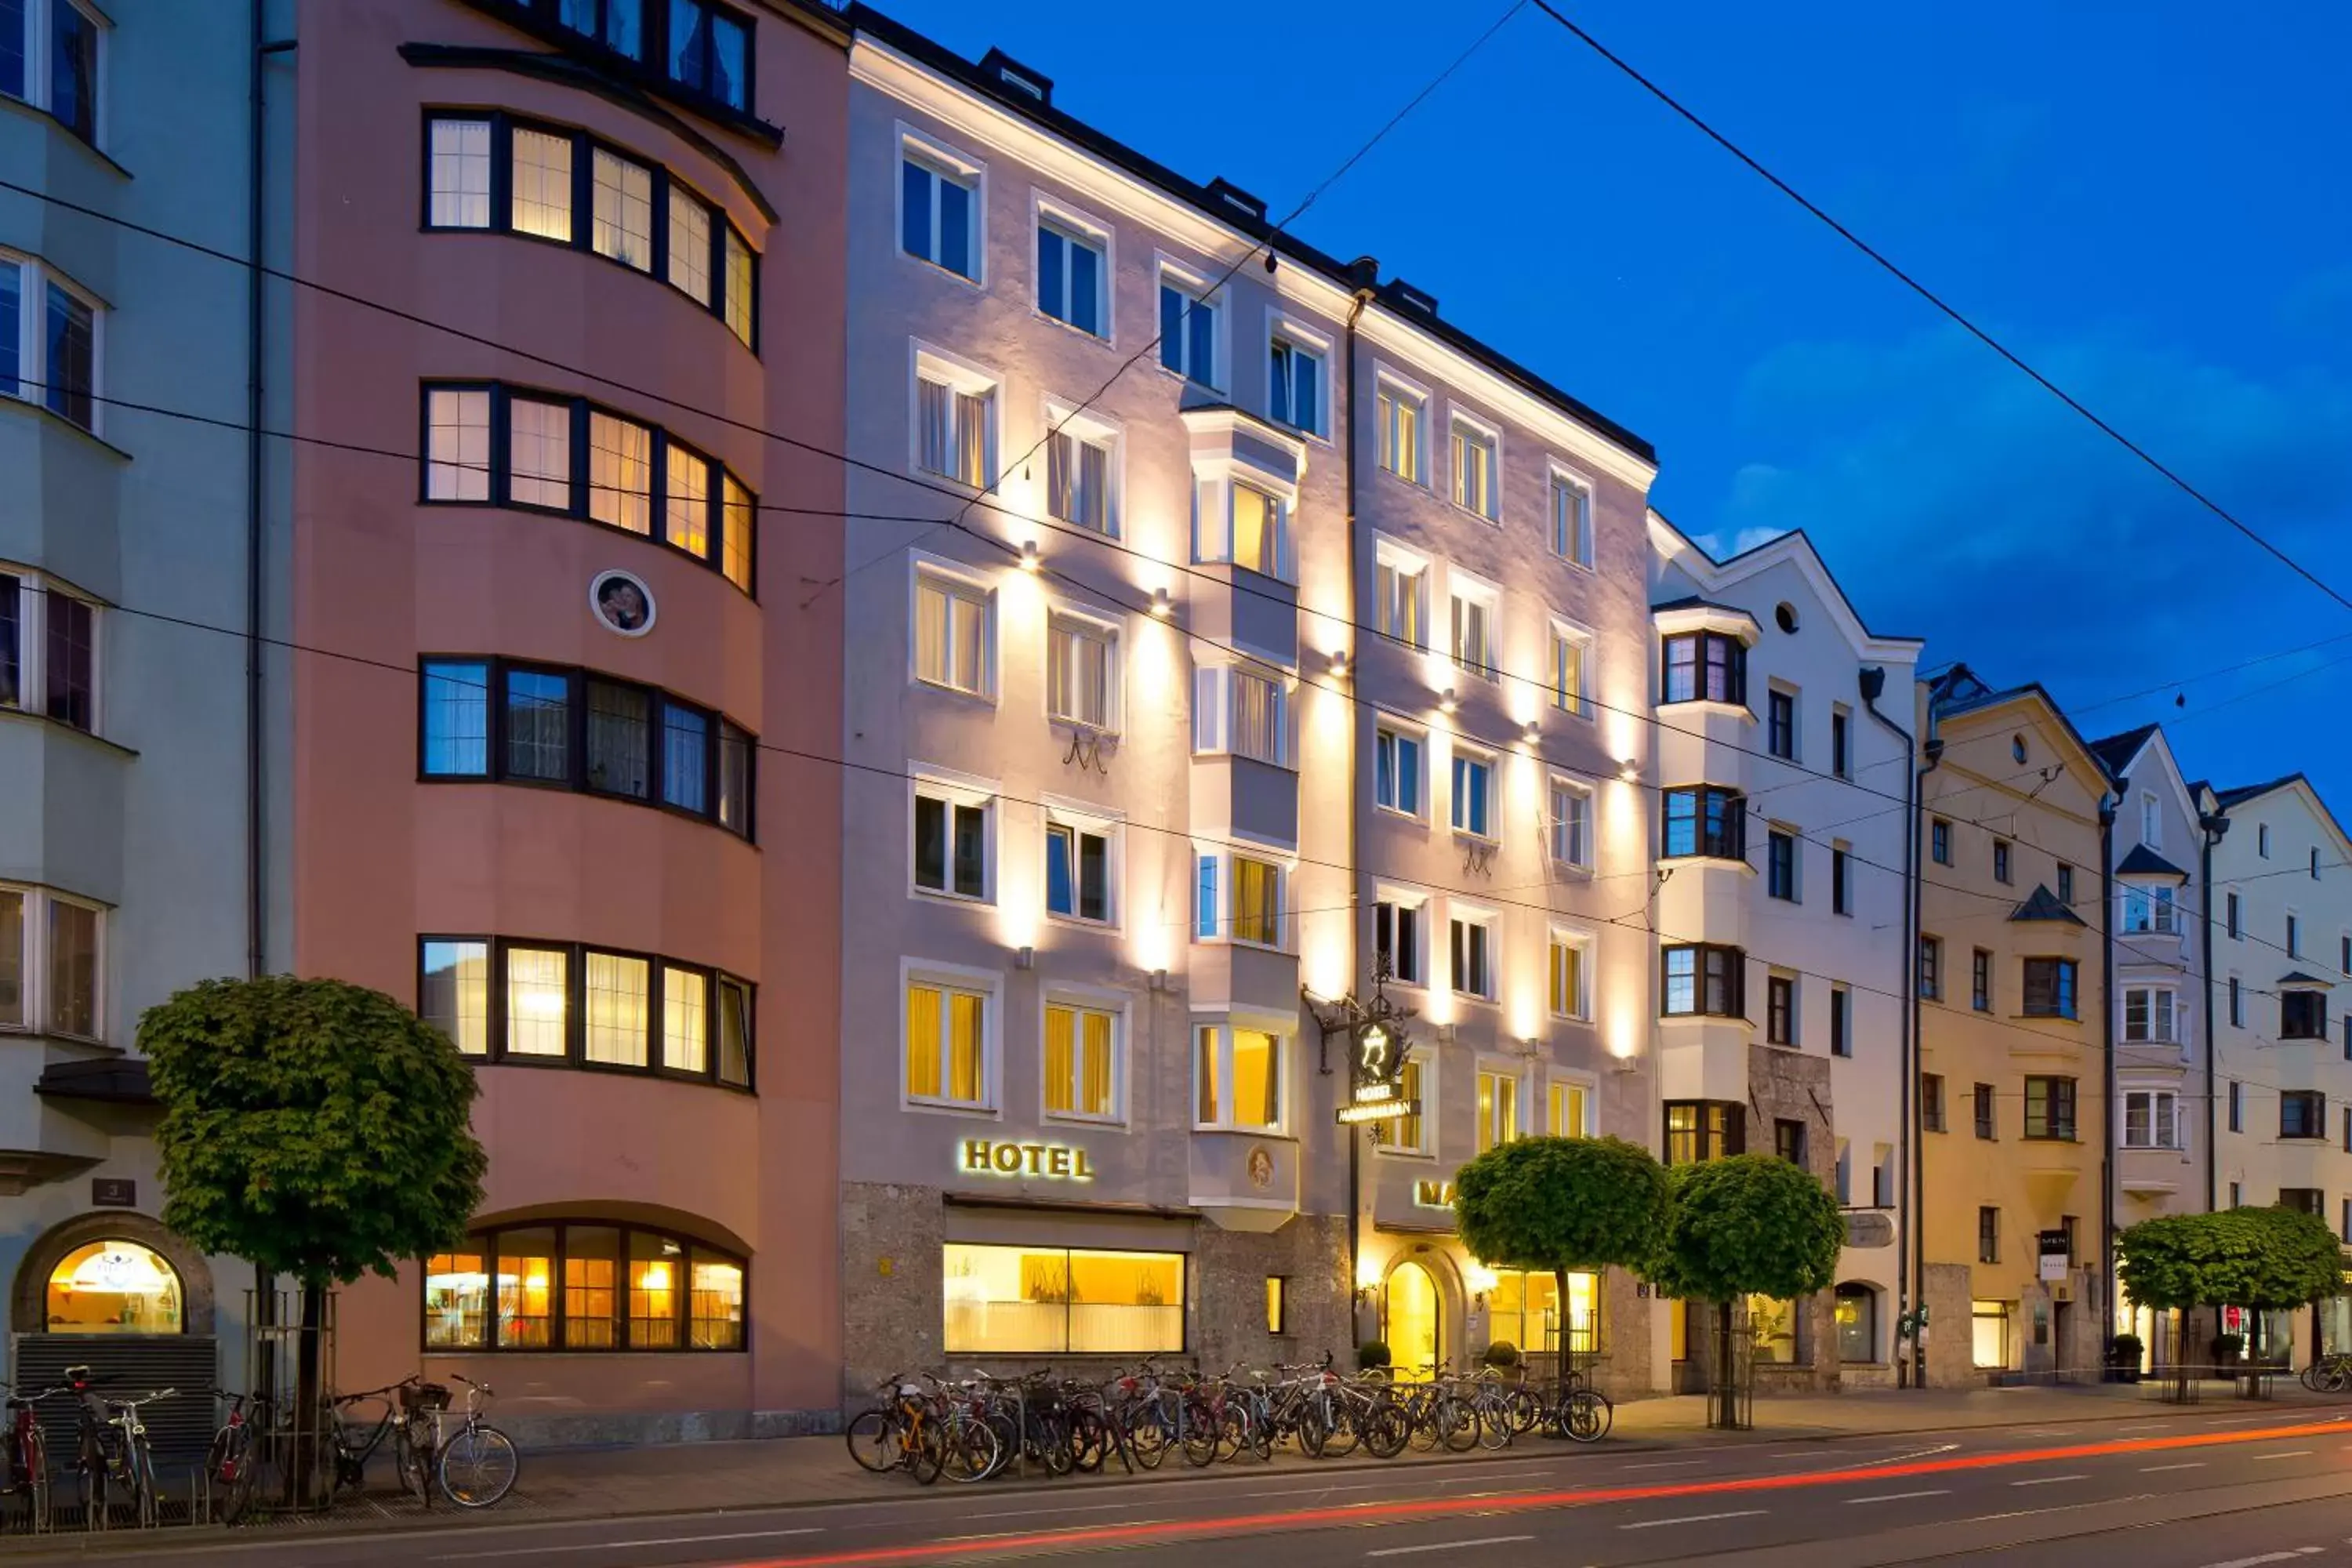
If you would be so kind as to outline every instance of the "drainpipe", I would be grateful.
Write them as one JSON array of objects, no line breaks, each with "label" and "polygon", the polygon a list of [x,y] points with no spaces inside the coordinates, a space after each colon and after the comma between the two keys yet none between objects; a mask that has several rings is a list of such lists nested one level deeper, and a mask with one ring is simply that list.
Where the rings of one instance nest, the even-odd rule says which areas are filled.
[{"label": "drainpipe", "polygon": [[2200,838],[2201,939],[2202,996],[2204,1026],[2203,1058],[2207,1126],[2204,1211],[2215,1212],[2218,1195],[2217,1020],[2214,1006],[2214,940],[2212,870],[2213,852],[2229,829],[2230,819],[2217,812],[2200,816]]},{"label": "drainpipe", "polygon": [[[1360,465],[1354,415],[1357,372],[1358,321],[1378,285],[1378,262],[1367,255],[1352,262],[1353,300],[1343,327],[1344,390],[1339,400],[1344,426],[1342,447],[1349,574],[1350,637],[1349,678],[1352,681],[1360,664],[1360,648],[1354,635],[1353,610],[1360,580],[1360,537],[1358,526]],[[1360,1310],[1357,1295],[1360,1267],[1362,1129],[1352,1124],[1349,1129],[1349,1206],[1348,1215],[1349,1271],[1351,1335],[1360,1343],[1361,1331],[1354,1316]],[[1361,799],[1363,768],[1351,766],[1347,861],[1350,876],[1351,931],[1360,931],[1360,826],[1364,807]]]},{"label": "drainpipe", "polygon": [[2099,1342],[2104,1347],[2114,1331],[2115,1297],[2115,1111],[2116,1093],[2114,913],[2115,910],[2114,830],[2120,796],[2109,792],[2103,794],[2099,808],[2102,863],[2103,1103],[2102,1126],[2101,1309],[2105,1318]]},{"label": "drainpipe", "polygon": [[[1945,743],[1935,734],[1936,725],[1931,700],[1921,753],[1924,760],[1915,772],[1910,791],[1914,803],[1906,847],[1906,862],[1914,873],[1906,881],[1909,907],[1909,961],[1913,967],[1906,976],[1909,1036],[1924,1058],[1923,1015],[1916,966],[1924,915],[1925,867],[1920,841],[1924,825],[1925,779],[1940,763]],[[1914,1289],[1921,1310],[1925,1310],[1925,1210],[1924,1152],[1914,1131],[1913,1139],[1917,1156],[1911,1162],[1911,1212],[1920,1221],[1907,1240]],[[1912,1350],[1914,1387],[1926,1388],[1926,1347],[1923,1334],[1915,1330]]]},{"label": "drainpipe", "polygon": [[[1859,670],[1859,689],[1865,711],[1902,742],[1906,762],[1906,833],[1904,870],[1903,952],[1899,956],[1900,976],[1905,988],[1896,994],[1907,997],[1900,1032],[1901,1091],[1899,1122],[1902,1129],[1898,1156],[1897,1279],[1898,1283],[1897,1322],[1904,1321],[1919,1300],[1923,1286],[1913,1279],[1908,1263],[1916,1210],[1913,1200],[1913,1173],[1921,1157],[1916,1037],[1916,800],[1919,773],[1914,767],[1917,746],[1912,732],[1887,718],[1875,705],[1885,686],[1886,668],[1878,665]],[[1907,1363],[1897,1361],[1898,1385],[1916,1382]]]},{"label": "drainpipe", "polygon": [[264,272],[266,157],[265,134],[266,0],[250,0],[248,256],[247,280],[247,491],[245,655],[247,767],[247,974],[256,978],[266,972],[263,764],[264,761],[262,635],[265,453],[263,433]]}]

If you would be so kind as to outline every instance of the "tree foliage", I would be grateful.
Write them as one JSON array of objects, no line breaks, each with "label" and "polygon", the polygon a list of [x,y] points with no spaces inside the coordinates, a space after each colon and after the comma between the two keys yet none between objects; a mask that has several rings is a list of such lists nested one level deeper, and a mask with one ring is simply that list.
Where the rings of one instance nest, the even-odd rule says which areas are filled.
[{"label": "tree foliage", "polygon": [[2217,1213],[2160,1216],[2125,1228],[2117,1237],[2117,1275],[2133,1302],[2163,1310],[2227,1304],[2260,1309],[2287,1309],[2336,1294],[2342,1289],[2344,1268],[2341,1246],[2324,1220],[2303,1212],[2278,1208],[2242,1208]]},{"label": "tree foliage", "polygon": [[314,1288],[352,1281],[369,1270],[390,1277],[398,1263],[456,1245],[480,1200],[486,1158],[467,1122],[477,1088],[471,1068],[448,1038],[388,995],[339,981],[274,977],[203,982],[146,1013],[138,1034],[163,1112],[157,1134],[166,1194],[164,1222],[205,1250],[236,1255]]},{"label": "tree foliage", "polygon": [[1462,1166],[1456,1174],[1454,1208],[1459,1236],[1471,1255],[1491,1267],[1560,1272],[1637,1266],[1646,1261],[1664,1217],[1666,1173],[1648,1150],[1621,1139],[1538,1137],[1501,1143]]},{"label": "tree foliage", "polygon": [[1836,1201],[1815,1177],[1796,1163],[1772,1156],[1751,1154],[1674,1167],[1665,1224],[1655,1240],[1647,1270],[1654,1285],[1670,1297],[1722,1302],[1755,1294],[1790,1300],[1825,1289],[1834,1283],[1839,1253],[1846,1239],[1843,1218]]}]

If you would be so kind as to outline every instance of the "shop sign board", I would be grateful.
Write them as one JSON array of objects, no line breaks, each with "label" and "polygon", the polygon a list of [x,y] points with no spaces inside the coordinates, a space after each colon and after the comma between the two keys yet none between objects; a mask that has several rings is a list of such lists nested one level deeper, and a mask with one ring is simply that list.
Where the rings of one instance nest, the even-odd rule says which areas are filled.
[{"label": "shop sign board", "polygon": [[1095,1176],[1086,1148],[1067,1144],[965,1139],[961,1147],[961,1168],[965,1173],[1076,1182],[1091,1182]]}]

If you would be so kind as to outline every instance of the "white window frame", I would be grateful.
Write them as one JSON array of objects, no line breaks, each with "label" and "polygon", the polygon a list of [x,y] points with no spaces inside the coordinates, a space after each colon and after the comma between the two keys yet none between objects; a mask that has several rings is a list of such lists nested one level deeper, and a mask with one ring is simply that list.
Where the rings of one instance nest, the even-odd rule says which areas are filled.
[{"label": "white window frame", "polygon": [[[1320,441],[1329,441],[1335,389],[1333,384],[1334,344],[1329,335],[1303,322],[1299,318],[1276,306],[1267,310],[1267,412],[1269,419],[1285,429]],[[1310,425],[1293,424],[1275,410],[1272,357],[1276,343],[1287,343],[1293,351],[1313,356],[1319,363],[1319,394],[1316,420]]]},{"label": "white window frame", "polygon": [[1383,905],[1416,912],[1412,955],[1415,967],[1411,978],[1396,973],[1391,976],[1391,983],[1419,989],[1428,989],[1431,957],[1431,924],[1432,900],[1426,891],[1383,882],[1376,886],[1373,914],[1375,923],[1371,950],[1376,958],[1378,951],[1378,909]]},{"label": "white window frame", "polygon": [[[1596,489],[1591,479],[1553,460],[1548,464],[1547,501],[1547,529],[1553,555],[1585,572],[1595,571],[1595,521]],[[1582,500],[1576,523],[1576,537],[1564,542],[1558,498],[1563,489],[1580,493]]]},{"label": "white window frame", "polygon": [[[1253,659],[1244,658],[1198,663],[1194,671],[1193,754],[1241,757],[1289,771],[1295,767],[1295,747],[1292,733],[1295,677],[1287,671]],[[1232,720],[1235,682],[1243,674],[1267,682],[1274,688],[1276,757],[1269,758],[1234,749]]]},{"label": "white window frame", "polygon": [[[1408,821],[1424,823],[1428,820],[1430,792],[1429,759],[1431,743],[1425,730],[1384,717],[1375,721],[1371,763],[1374,773],[1373,796],[1376,810]],[[1380,754],[1383,739],[1389,740],[1401,757],[1402,746],[1410,745],[1414,752],[1412,774],[1414,805],[1412,810],[1380,800]],[[1400,782],[1404,776],[1401,767],[1393,772]]]},{"label": "white window frame", "polygon": [[[961,1116],[1001,1117],[1003,1030],[1003,977],[1001,972],[925,959],[902,957],[899,965],[898,1037],[898,1092],[902,1110]],[[983,1010],[982,1081],[983,1101],[979,1103],[945,1099],[918,1099],[908,1093],[908,990],[918,983],[982,994],[986,998]],[[941,1083],[947,1082],[944,1033],[937,1047],[941,1051]],[[949,1014],[943,1008],[941,1027],[945,1028]]]},{"label": "white window frame", "polygon": [[25,0],[25,92],[17,100],[56,118],[50,93],[50,70],[54,37],[53,11],[58,5],[70,5],[93,26],[97,47],[94,76],[97,101],[93,114],[91,145],[103,153],[110,146],[110,73],[112,20],[93,6],[72,0]]},{"label": "white window frame", "polygon": [[[1154,341],[1153,359],[1162,374],[1213,392],[1225,392],[1231,365],[1232,296],[1227,287],[1214,283],[1207,273],[1161,251],[1156,254],[1151,303]],[[1160,325],[1162,292],[1171,286],[1213,312],[1210,374],[1203,377],[1191,362],[1192,339],[1187,317],[1181,370],[1167,365]]]},{"label": "white window frame", "polygon": [[[1000,663],[998,649],[999,604],[995,590],[984,576],[965,565],[939,557],[916,552],[908,576],[908,668],[910,685],[992,705],[997,700]],[[974,689],[931,679],[922,672],[918,630],[921,591],[926,580],[939,584],[947,593],[978,602],[982,617],[982,666],[980,686]]]},{"label": "white window frame", "polygon": [[[1087,929],[1117,931],[1122,925],[1124,881],[1125,817],[1095,805],[1049,797],[1044,802],[1039,847],[1040,897],[1048,921]],[[1098,921],[1073,912],[1054,911],[1050,904],[1050,829],[1059,826],[1072,830],[1075,835],[1092,835],[1105,839],[1106,916]],[[1078,847],[1074,837],[1073,852]]]},{"label": "white window frame", "polygon": [[[99,900],[59,891],[45,885],[18,882],[0,882],[0,891],[22,897],[21,1001],[23,1011],[21,1022],[0,1019],[0,1037],[12,1034],[47,1035],[67,1039],[105,1040],[110,1023],[109,982],[110,970],[111,910]],[[50,994],[49,908],[63,903],[95,914],[96,942],[92,1005],[93,1029],[89,1034],[68,1033],[54,1027],[54,999]]]},{"label": "white window frame", "polygon": [[[1031,195],[1032,267],[1043,271],[1038,254],[1041,230],[1050,227],[1060,231],[1065,239],[1092,246],[1097,253],[1097,310],[1101,330],[1098,334],[1050,313],[1038,303],[1035,286],[1029,290],[1029,307],[1038,319],[1073,332],[1086,341],[1113,345],[1117,266],[1115,230],[1110,225],[1068,204],[1033,187]],[[1069,279],[1065,278],[1065,299],[1068,300]]]},{"label": "white window frame", "polygon": [[[1502,431],[1495,424],[1458,405],[1449,404],[1447,413],[1449,483],[1448,499],[1456,509],[1498,527],[1502,517],[1504,442]],[[1485,509],[1470,504],[1457,447],[1465,434],[1486,444],[1488,491]]]},{"label": "white window frame", "polygon": [[[1549,619],[1545,689],[1551,710],[1591,721],[1595,718],[1593,694],[1596,689],[1595,661],[1598,656],[1599,639],[1591,629],[1554,614]],[[1559,683],[1559,649],[1562,643],[1576,645],[1580,650],[1577,689],[1571,693],[1563,692]]]},{"label": "white window frame", "polygon": [[[1547,1072],[1545,1096],[1546,1132],[1554,1136],[1586,1138],[1598,1136],[1599,1080],[1589,1074],[1554,1068]],[[1581,1126],[1565,1131],[1558,1125],[1559,1090],[1567,1087],[1582,1090],[1585,1113]]]},{"label": "white window frame", "polygon": [[[1446,912],[1448,927],[1448,966],[1447,987],[1456,998],[1489,1005],[1497,1003],[1502,994],[1501,962],[1502,923],[1496,911],[1469,902],[1449,901]],[[1470,948],[1465,931],[1475,928],[1484,931],[1485,989],[1465,989],[1453,962],[1452,931],[1456,923],[1465,928],[1465,958]]]},{"label": "white window frame", "polygon": [[[18,273],[18,321],[13,324],[18,347],[18,384],[13,394],[0,390],[0,396],[26,404],[100,441],[106,438],[106,367],[109,306],[101,298],[46,261],[27,252],[0,247],[0,267],[13,267]],[[50,374],[46,314],[48,288],[53,284],[91,309],[91,349],[90,425],[85,428],[47,405]]]},{"label": "white window frame", "polygon": [[[1195,843],[1191,901],[1193,941],[1203,943],[1226,943],[1276,952],[1291,952],[1292,914],[1290,892],[1298,860],[1295,850],[1239,838],[1232,843]],[[1275,873],[1275,942],[1268,943],[1233,935],[1233,901],[1236,886],[1233,861],[1236,856],[1270,866]],[[1213,931],[1204,929],[1200,900],[1205,882],[1213,898]]]},{"label": "white window frame", "polygon": [[[1430,490],[1430,416],[1433,402],[1430,391],[1381,364],[1375,364],[1374,437],[1376,469],[1402,482]],[[1393,466],[1392,454],[1384,461],[1390,444],[1389,418],[1381,405],[1384,399],[1401,405],[1409,405],[1415,410],[1412,473],[1405,474]]]},{"label": "white window frame", "polygon": [[[999,785],[994,782],[919,763],[909,763],[906,817],[907,883],[909,898],[973,907],[992,907],[996,901],[1003,823]],[[917,880],[916,801],[926,798],[940,801],[948,808],[947,888],[927,889]],[[983,814],[982,892],[978,896],[953,890],[953,813],[959,807],[978,806]]]},{"label": "white window frame", "polygon": [[[1437,1159],[1440,1138],[1438,1120],[1440,1065],[1436,1053],[1428,1047],[1418,1047],[1406,1051],[1405,1061],[1417,1067],[1420,1079],[1420,1113],[1416,1120],[1419,1138],[1414,1144],[1403,1144],[1387,1137],[1373,1146],[1376,1156],[1429,1161]],[[1403,1118],[1393,1124],[1397,1133],[1402,1131]]]},{"label": "white window frame", "polygon": [[[2181,934],[2181,917],[2177,889],[2169,882],[2123,882],[2118,888],[2117,931],[2122,937]],[[2134,930],[2129,923],[2131,909],[2136,899],[2145,899],[2150,906],[2151,926],[2145,930]],[[2158,919],[2168,910],[2169,919]]]},{"label": "white window frame", "polygon": [[[1117,736],[1122,731],[1124,664],[1123,628],[1118,622],[1066,600],[1050,604],[1045,619],[1047,645],[1041,664],[1041,700],[1048,723],[1107,736]],[[1105,714],[1101,722],[1055,712],[1052,668],[1055,635],[1065,626],[1106,644]]]},{"label": "white window frame", "polygon": [[[1094,1126],[1126,1126],[1129,1120],[1129,1068],[1132,999],[1129,994],[1112,989],[1049,979],[1042,987],[1037,1011],[1039,1079],[1038,1111],[1041,1121],[1053,1123]],[[1047,1110],[1049,1086],[1045,1068],[1047,1011],[1055,1005],[1107,1015],[1111,1018],[1111,1110],[1105,1115]]]},{"label": "white window frame", "polygon": [[[2128,984],[2121,986],[2119,1024],[2122,1042],[2131,1045],[2186,1047],[2185,1015],[2178,989],[2170,984]],[[2146,993],[2148,997],[2147,1034],[2136,1037],[2130,1034],[2131,1003],[2135,994]],[[2156,1032],[2159,1000],[2163,1010],[2165,1035]]]},{"label": "white window frame", "polygon": [[[2172,1086],[2126,1084],[2119,1089],[2116,1110],[2117,1147],[2127,1150],[2177,1152],[2187,1149],[2186,1126],[2179,1090]],[[2142,1098],[2147,1101],[2147,1142],[2131,1142],[2129,1118],[2132,1100]],[[2166,1101],[2171,1102],[2166,1126],[2158,1128],[2158,1110]]]},{"label": "white window frame", "polygon": [[2159,798],[2154,791],[2142,791],[2140,796],[2141,829],[2141,843],[2151,850],[2161,850],[2163,816]]},{"label": "white window frame", "polygon": [[[1004,383],[1001,374],[919,340],[910,339],[908,392],[908,472],[926,483],[944,482],[987,493],[999,482],[1004,435]],[[982,444],[982,473],[977,482],[931,468],[923,463],[923,437],[920,387],[925,381],[946,386],[952,394],[985,398],[986,428]]]},{"label": "white window frame", "polygon": [[[1115,418],[1059,397],[1047,396],[1043,405],[1044,428],[1048,437],[1056,433],[1107,449],[1104,538],[1119,540],[1123,531],[1125,426]],[[1050,453],[1042,449],[1039,455],[1048,478],[1044,486],[1043,506],[1048,516],[1068,527],[1092,531],[1087,523],[1063,517],[1054,511],[1050,482]]]},{"label": "white window frame", "polygon": [[[977,289],[986,289],[988,172],[985,164],[900,121],[896,127],[898,156],[892,168],[894,228],[891,238],[893,251],[902,259]],[[909,159],[927,167],[935,179],[946,178],[963,184],[971,196],[971,219],[969,228],[971,274],[965,275],[931,258],[914,255],[905,249],[905,179],[902,165]],[[933,199],[932,226],[935,248],[939,231],[936,196]]]},{"label": "white window frame", "polygon": [[[1266,1136],[1286,1136],[1293,1121],[1293,1097],[1297,1083],[1292,1059],[1296,1054],[1297,1022],[1246,1013],[1197,1013],[1192,1016],[1186,1042],[1190,1062],[1191,1103],[1189,1116],[1195,1131],[1229,1131]],[[1201,1082],[1199,1036],[1202,1029],[1215,1029],[1221,1084],[1230,1087],[1233,1082],[1234,1032],[1239,1027],[1270,1035],[1274,1038],[1277,1119],[1273,1126],[1237,1123],[1232,1116],[1233,1108],[1221,1094],[1217,1121],[1199,1121]]]},{"label": "white window frame", "polygon": [[[1549,930],[1546,952],[1545,1015],[1551,1019],[1590,1023],[1596,1016],[1593,993],[1597,973],[1595,939],[1591,932],[1554,925]],[[1553,1008],[1552,968],[1554,949],[1569,949],[1580,955],[1579,1010],[1564,1012]]]},{"label": "white window frame", "polygon": [[[1431,589],[1434,566],[1431,557],[1384,535],[1376,535],[1372,592],[1377,602],[1375,626],[1380,634],[1395,645],[1418,652],[1426,652],[1430,645]],[[1414,636],[1407,638],[1397,631],[1390,596],[1381,591],[1383,570],[1401,581],[1408,577],[1413,582]]]},{"label": "white window frame", "polygon": [[[1594,790],[1558,773],[1548,775],[1545,805],[1548,851],[1554,865],[1589,873],[1593,868],[1597,798]],[[1555,809],[1563,793],[1571,800],[1580,800],[1584,807],[1580,845],[1570,842],[1565,818]]]},{"label": "white window frame", "polygon": [[0,560],[0,574],[17,578],[19,585],[17,607],[19,641],[16,655],[21,702],[14,708],[0,702],[0,711],[18,712],[47,721],[47,651],[48,607],[54,596],[69,597],[87,606],[92,613],[91,721],[88,734],[105,736],[107,672],[105,653],[109,611],[103,602],[37,570]]},{"label": "white window frame", "polygon": [[[1496,824],[1500,812],[1498,791],[1500,783],[1497,754],[1467,744],[1456,738],[1448,751],[1449,826],[1455,835],[1486,843],[1498,843],[1500,836]],[[1483,830],[1467,824],[1464,791],[1455,787],[1454,767],[1457,763],[1484,767],[1486,773],[1486,822]]]},{"label": "white window frame", "polygon": [[[1472,1104],[1474,1126],[1473,1151],[1478,1152],[1532,1135],[1530,1121],[1531,1076],[1526,1069],[1530,1066],[1526,1060],[1488,1056],[1478,1058],[1475,1065]],[[1487,1082],[1509,1086],[1510,1137],[1496,1136],[1502,1130],[1495,1124],[1495,1113],[1499,1110],[1503,1097],[1497,1093],[1488,1102],[1485,1118],[1481,1117],[1479,1100]]]},{"label": "white window frame", "polygon": [[[1449,610],[1447,651],[1454,672],[1498,685],[1502,679],[1502,617],[1503,595],[1500,587],[1456,565],[1448,570]],[[1483,658],[1465,664],[1459,634],[1463,620],[1461,605],[1477,607],[1484,631]]]}]

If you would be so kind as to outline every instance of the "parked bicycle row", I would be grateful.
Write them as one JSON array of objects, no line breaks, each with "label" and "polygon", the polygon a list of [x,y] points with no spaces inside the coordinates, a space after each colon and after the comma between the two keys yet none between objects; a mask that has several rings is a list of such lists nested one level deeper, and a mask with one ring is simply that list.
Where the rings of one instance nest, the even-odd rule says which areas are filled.
[{"label": "parked bicycle row", "polygon": [[1423,1381],[1400,1383],[1378,1369],[1351,1374],[1334,1371],[1328,1354],[1321,1363],[1212,1373],[1146,1363],[1098,1384],[1040,1371],[1008,1379],[976,1371],[962,1378],[899,1373],[877,1387],[879,1404],[849,1423],[846,1444],[859,1466],[877,1473],[902,1469],[925,1485],[945,1478],[965,1484],[1030,1468],[1057,1476],[1097,1472],[1114,1461],[1127,1469],[1157,1469],[1174,1453],[1191,1466],[1271,1458],[1278,1448],[1327,1459],[1358,1451],[1387,1459],[1407,1451],[1500,1449],[1530,1434],[1589,1443],[1605,1437],[1613,1423],[1613,1405],[1573,1370],[1556,1385],[1509,1380],[1495,1367],[1459,1374],[1442,1367]]},{"label": "parked bicycle row", "polygon": [[[184,1498],[171,1498],[172,1511],[188,1522],[238,1523],[264,1507],[320,1508],[365,1489],[370,1459],[386,1446],[402,1491],[430,1508],[435,1491],[458,1508],[487,1508],[507,1496],[519,1474],[519,1457],[511,1440],[482,1417],[492,1388],[458,1375],[451,1379],[466,1388],[463,1413],[453,1413],[450,1387],[415,1376],[376,1390],[327,1396],[318,1420],[297,1426],[295,1402],[217,1388],[205,1391],[225,1412],[201,1468],[192,1472]],[[65,1369],[65,1383],[36,1390],[5,1385],[5,1476],[0,1497],[22,1500],[29,1530],[39,1533],[56,1526],[60,1502],[86,1530],[157,1526],[165,1514],[167,1490],[142,1410],[182,1392],[175,1388],[118,1394],[109,1380],[79,1365]],[[71,1397],[75,1425],[69,1449],[52,1443],[38,1409],[44,1402]]]}]

